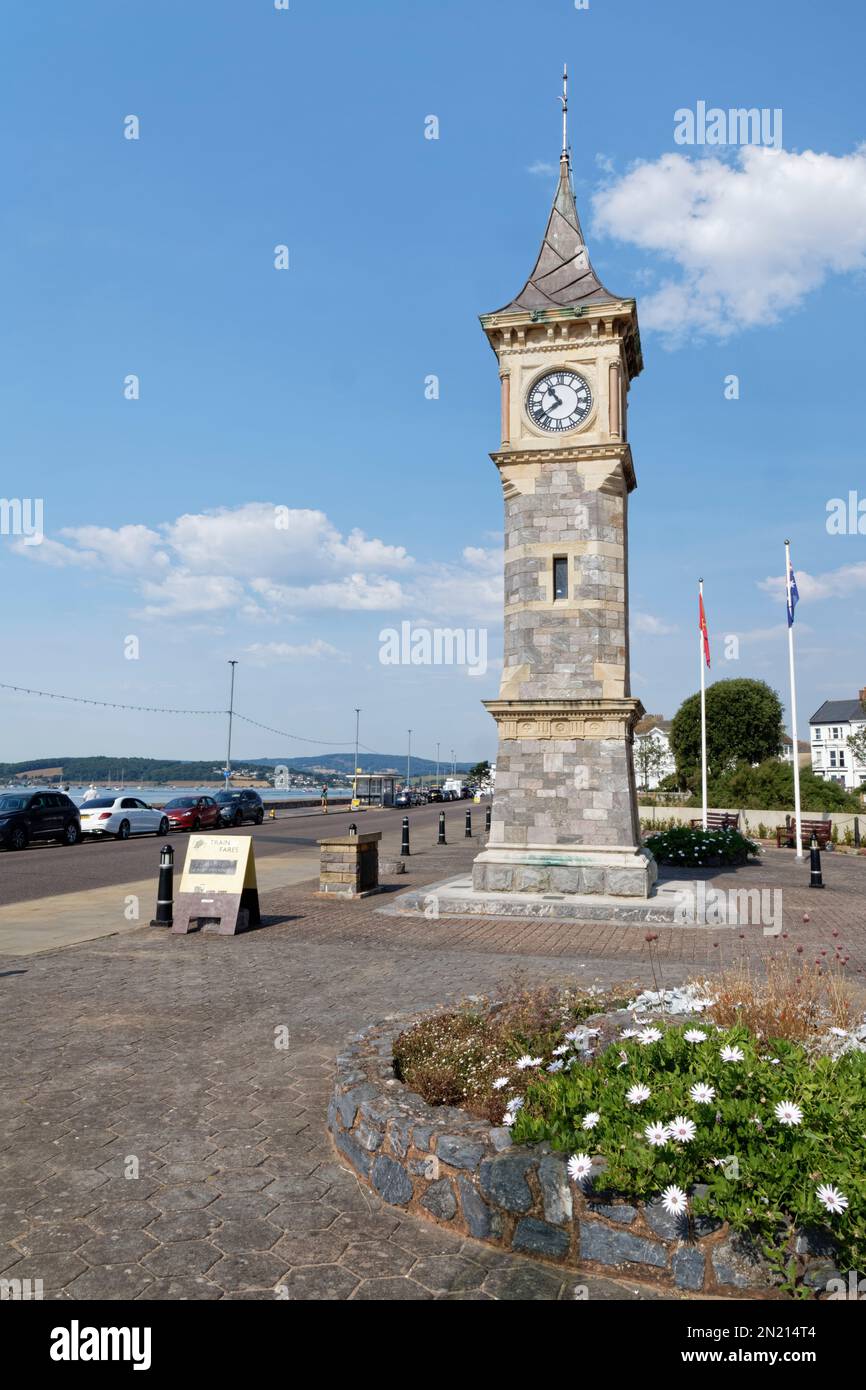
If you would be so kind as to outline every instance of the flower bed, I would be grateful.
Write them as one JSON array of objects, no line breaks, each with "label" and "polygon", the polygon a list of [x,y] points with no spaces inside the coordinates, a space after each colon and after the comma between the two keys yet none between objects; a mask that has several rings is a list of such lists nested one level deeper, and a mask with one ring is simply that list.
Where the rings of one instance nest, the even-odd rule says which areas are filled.
[{"label": "flower bed", "polygon": [[706,830],[684,826],[675,826],[666,830],[646,836],[643,843],[659,862],[676,867],[717,867],[723,865],[738,865],[746,863],[749,857],[757,857],[761,851],[758,843],[732,828]]},{"label": "flower bed", "polygon": [[[341,1057],[327,1120],[341,1158],[387,1202],[499,1246],[581,1269],[620,1272],[679,1289],[716,1295],[762,1297],[820,1293],[828,1282],[862,1266],[866,1188],[862,1136],[866,1119],[866,1052],[811,1059],[796,1044],[757,1045],[743,1028],[718,1031],[712,1023],[651,1021],[639,1029],[622,1029],[632,1018],[621,1013],[588,1020],[558,1057],[550,1054],[518,1069],[514,1058],[502,1102],[504,1124],[493,1124],[450,1106],[430,1104],[397,1080],[393,1057],[395,1041],[412,1033],[412,1021],[391,1020],[360,1033]],[[593,1029],[601,1036],[613,1027],[628,1033],[593,1057]],[[512,1094],[511,1077],[532,1074],[521,1093]]]}]

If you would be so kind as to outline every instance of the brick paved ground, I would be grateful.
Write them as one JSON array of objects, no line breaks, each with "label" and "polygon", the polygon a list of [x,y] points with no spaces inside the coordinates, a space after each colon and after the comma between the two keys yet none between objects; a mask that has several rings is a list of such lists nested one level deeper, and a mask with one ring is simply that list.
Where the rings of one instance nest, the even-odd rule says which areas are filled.
[{"label": "brick paved ground", "polygon": [[[0,1087],[0,1276],[42,1278],[48,1298],[263,1298],[334,1299],[572,1299],[576,1277],[449,1234],[377,1202],[333,1157],[324,1122],[335,1051],[350,1033],[393,1010],[431,1007],[441,1000],[492,988],[519,965],[530,980],[651,981],[643,929],[546,923],[439,922],[380,915],[377,898],[342,906],[293,887],[264,899],[267,926],[238,939],[197,935],[177,939],[151,928],[27,959],[1,961],[3,1078]],[[766,865],[738,873],[737,885],[782,887],[789,940],[768,943],[759,930],[659,928],[660,965],[668,985],[746,954],[754,959],[802,940],[812,955],[842,940],[853,970],[866,967],[866,859],[825,855],[826,892],[809,892],[808,869],[784,852],[768,852]],[[410,878],[389,880],[394,887],[417,885],[466,869],[477,843],[412,854]],[[633,1285],[587,1277],[592,1298],[658,1297]],[[276,1029],[289,1030],[289,1049],[275,1047]]]}]

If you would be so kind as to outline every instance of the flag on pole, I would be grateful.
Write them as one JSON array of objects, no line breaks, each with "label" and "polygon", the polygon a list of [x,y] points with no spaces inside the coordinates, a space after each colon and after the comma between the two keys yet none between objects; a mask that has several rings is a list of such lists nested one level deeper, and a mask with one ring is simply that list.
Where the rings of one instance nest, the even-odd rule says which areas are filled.
[{"label": "flag on pole", "polygon": [[699,628],[702,635],[704,656],[707,668],[711,666],[708,630],[703,601],[702,593],[699,593]]},{"label": "flag on pole", "polygon": [[795,575],[789,558],[788,563],[787,586],[787,616],[788,626],[792,628],[794,621],[794,611],[799,599],[799,595]]}]

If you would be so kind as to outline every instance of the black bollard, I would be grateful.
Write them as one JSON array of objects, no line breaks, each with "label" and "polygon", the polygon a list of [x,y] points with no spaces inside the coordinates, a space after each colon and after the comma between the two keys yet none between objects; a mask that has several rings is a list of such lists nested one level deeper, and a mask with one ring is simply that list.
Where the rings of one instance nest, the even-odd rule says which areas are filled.
[{"label": "black bollard", "polygon": [[437,845],[446,845],[445,828],[445,813],[443,811],[439,813],[438,832],[438,836]]},{"label": "black bollard", "polygon": [[349,824],[348,829],[348,836],[356,836],[358,832],[357,825],[355,822]]},{"label": "black bollard", "polygon": [[409,820],[408,816],[405,816],[402,821],[402,830],[401,857],[410,855]]},{"label": "black bollard", "polygon": [[160,857],[156,917],[152,919],[150,925],[170,928],[173,924],[173,869],[174,851],[170,845],[166,844],[161,848]]},{"label": "black bollard", "polygon": [[492,809],[489,803],[486,808],[485,825],[485,832],[489,835],[491,828],[491,815]]},{"label": "black bollard", "polygon": [[472,838],[471,811],[467,808],[465,815],[465,838]]},{"label": "black bollard", "polygon": [[853,830],[853,843],[855,848],[859,848],[861,843],[861,838],[860,834],[859,821],[859,817],[854,817]]},{"label": "black bollard", "polygon": [[819,847],[817,837],[813,834],[811,838],[810,847],[810,887],[820,889],[824,888],[822,874],[820,848]]}]

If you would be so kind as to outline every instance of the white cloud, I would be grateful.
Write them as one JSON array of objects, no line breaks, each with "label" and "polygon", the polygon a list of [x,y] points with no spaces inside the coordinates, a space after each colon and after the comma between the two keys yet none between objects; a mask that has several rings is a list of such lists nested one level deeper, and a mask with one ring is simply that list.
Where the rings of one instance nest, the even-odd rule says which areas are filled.
[{"label": "white cloud", "polygon": [[231,608],[241,609],[245,603],[245,592],[242,584],[231,576],[195,575],[183,570],[177,570],[158,581],[143,579],[140,584],[140,593],[148,602],[141,614],[146,617],[191,615],[216,612]]},{"label": "white cloud", "polygon": [[527,172],[533,175],[552,176],[556,173],[556,168],[552,163],[545,161],[537,160],[527,167]]},{"label": "white cloud", "polygon": [[[831,598],[846,598],[866,588],[866,561],[861,561],[815,576],[801,570],[796,571],[797,588],[801,601],[820,600]],[[786,582],[784,576],[771,576],[759,582],[759,587],[784,604],[786,596]],[[797,611],[798,618],[801,610],[798,606]]]},{"label": "white cloud", "polygon": [[631,626],[635,632],[652,635],[669,635],[677,631],[677,628],[650,614],[642,612],[634,612],[631,616]]},{"label": "white cloud", "polygon": [[343,661],[347,659],[345,655],[332,645],[318,638],[308,643],[294,644],[279,642],[257,643],[246,646],[245,653],[254,663],[264,665],[279,661],[331,658]]},{"label": "white cloud", "polygon": [[832,273],[862,272],[866,265],[866,145],[844,156],[748,146],[738,151],[736,161],[669,153],[654,162],[640,163],[598,192],[593,199],[596,230],[676,262],[679,273],[641,301],[642,322],[677,340],[694,333],[725,337],[742,328],[774,322],[798,305]]},{"label": "white cloud", "polygon": [[394,609],[404,606],[406,600],[399,581],[383,577],[367,576],[359,572],[336,581],[300,586],[279,585],[266,580],[255,579],[250,586],[262,599],[275,606],[290,611],[323,609],[357,611],[377,611]]}]

